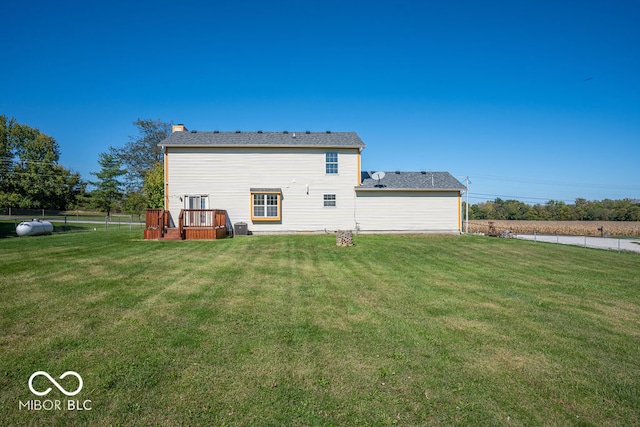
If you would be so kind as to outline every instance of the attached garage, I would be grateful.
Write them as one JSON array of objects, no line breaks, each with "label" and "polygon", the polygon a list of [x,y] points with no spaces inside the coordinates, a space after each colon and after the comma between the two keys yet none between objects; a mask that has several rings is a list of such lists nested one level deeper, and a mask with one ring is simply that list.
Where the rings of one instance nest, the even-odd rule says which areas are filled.
[{"label": "attached garage", "polygon": [[[466,188],[448,172],[387,172],[377,175],[367,172],[362,172],[362,184],[356,188],[356,218],[357,226],[361,232],[409,232],[432,233],[459,233],[461,229],[461,193]],[[373,178],[381,175],[380,179]]]}]

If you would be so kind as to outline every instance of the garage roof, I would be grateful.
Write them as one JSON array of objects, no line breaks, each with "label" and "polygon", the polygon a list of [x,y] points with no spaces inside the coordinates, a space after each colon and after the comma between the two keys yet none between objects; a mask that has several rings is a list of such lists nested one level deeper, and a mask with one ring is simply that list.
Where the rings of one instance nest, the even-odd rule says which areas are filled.
[{"label": "garage roof", "polygon": [[372,191],[387,190],[424,190],[439,191],[466,190],[465,186],[448,172],[404,172],[398,171],[388,172],[384,172],[384,177],[378,181],[372,178],[373,171],[361,173],[361,184],[356,190]]}]

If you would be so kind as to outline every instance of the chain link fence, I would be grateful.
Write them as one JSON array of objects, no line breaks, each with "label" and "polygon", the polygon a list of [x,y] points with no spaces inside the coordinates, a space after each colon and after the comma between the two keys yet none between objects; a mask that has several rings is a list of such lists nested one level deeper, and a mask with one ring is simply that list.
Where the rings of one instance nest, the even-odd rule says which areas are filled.
[{"label": "chain link fence", "polygon": [[0,218],[5,219],[14,219],[27,220],[36,218],[51,221],[63,221],[66,219],[70,221],[95,221],[115,223],[127,223],[144,224],[145,220],[144,212],[140,215],[120,214],[121,213],[112,214],[108,217],[103,213],[74,210],[70,211],[65,211],[38,209],[2,208],[0,208]]},{"label": "chain link fence", "polygon": [[0,228],[0,237],[8,237],[15,236],[15,229],[18,224],[24,221],[39,220],[48,221],[52,223],[54,227],[54,232],[120,230],[127,230],[131,231],[144,230],[145,226],[145,215],[114,214],[107,216],[103,213],[98,212],[76,211],[64,211],[37,209],[0,208],[0,219],[3,223]]}]

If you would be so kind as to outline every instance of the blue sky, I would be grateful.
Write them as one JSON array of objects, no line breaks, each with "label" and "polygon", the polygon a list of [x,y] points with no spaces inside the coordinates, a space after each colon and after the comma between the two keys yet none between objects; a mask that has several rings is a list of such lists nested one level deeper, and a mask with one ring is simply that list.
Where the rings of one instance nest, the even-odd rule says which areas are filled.
[{"label": "blue sky", "polygon": [[136,131],[131,122],[143,117],[184,124],[194,130],[356,131],[368,147],[363,151],[363,170],[448,171],[458,177],[470,176],[470,203],[502,197],[534,203],[552,200],[640,198],[640,25],[640,3],[636,1],[365,1],[231,1],[195,2],[51,1],[5,2],[0,36],[4,59],[0,68],[0,113],[54,136],[62,149],[61,163],[90,179],[89,171],[97,171],[98,154],[112,146],[122,146]]}]

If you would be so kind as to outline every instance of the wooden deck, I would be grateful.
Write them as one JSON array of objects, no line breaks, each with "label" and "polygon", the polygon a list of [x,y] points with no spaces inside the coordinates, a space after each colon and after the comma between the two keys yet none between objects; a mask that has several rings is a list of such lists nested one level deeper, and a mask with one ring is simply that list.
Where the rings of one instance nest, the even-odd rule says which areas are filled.
[{"label": "wooden deck", "polygon": [[224,210],[212,209],[183,209],[180,213],[177,227],[170,227],[171,221],[169,212],[164,210],[156,209],[148,209],[146,215],[146,226],[144,232],[144,239],[167,240],[201,240],[218,239],[226,237],[228,233],[227,226],[227,212]]},{"label": "wooden deck", "polygon": [[147,209],[146,214],[146,224],[144,232],[144,239],[160,239],[164,237],[165,231],[168,227],[169,220],[169,216],[168,212],[160,209]]}]

